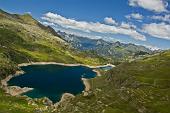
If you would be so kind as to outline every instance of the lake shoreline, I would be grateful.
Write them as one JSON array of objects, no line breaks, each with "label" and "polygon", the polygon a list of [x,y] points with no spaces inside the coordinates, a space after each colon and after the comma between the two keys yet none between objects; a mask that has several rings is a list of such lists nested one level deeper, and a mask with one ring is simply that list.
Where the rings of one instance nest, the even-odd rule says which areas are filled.
[{"label": "lake shoreline", "polygon": [[[18,86],[8,86],[8,81],[14,77],[19,76],[25,73],[25,72],[21,70],[19,71],[15,71],[17,72],[13,75],[10,75],[5,78],[6,79],[1,80],[2,89],[4,89],[6,93],[11,95],[12,96],[21,96],[21,94],[22,94],[29,91],[33,90],[33,88],[30,88],[26,87],[22,88]],[[98,66],[93,66],[82,64],[67,64],[63,63],[51,62],[31,62],[29,63],[24,63],[18,64],[18,67],[23,67],[33,65],[48,65],[52,64],[56,65],[69,66],[83,66],[87,67],[92,68],[95,73],[96,71],[96,76],[101,76],[100,72],[97,70],[96,69],[101,67],[110,66],[115,67],[115,65],[109,64]],[[89,81],[89,79],[85,78],[81,78],[82,81],[85,87],[83,91],[81,92],[85,94],[85,92],[88,92],[91,88]],[[73,97],[71,98],[76,97],[73,94],[69,93],[64,93],[61,98],[59,102],[53,103],[56,105],[58,103],[64,102],[63,101],[65,97],[66,94],[68,99],[68,95],[69,96],[71,97]]]},{"label": "lake shoreline", "polygon": [[115,67],[115,65],[111,64],[102,65],[98,66],[92,66],[84,64],[68,64],[64,63],[50,62],[31,62],[29,63],[24,63],[18,64],[18,67],[22,67],[32,65],[45,65],[52,64],[56,65],[69,66],[83,66],[91,68],[98,68],[102,67],[109,66]]},{"label": "lake shoreline", "polygon": [[33,88],[25,87],[22,88],[18,86],[8,86],[8,81],[14,77],[20,76],[21,75],[25,73],[25,72],[21,70],[19,71],[15,71],[17,72],[13,75],[10,75],[6,77],[6,78],[1,80],[1,87],[4,91],[5,89],[5,93],[10,94],[12,96],[17,96],[26,92],[33,90]]}]

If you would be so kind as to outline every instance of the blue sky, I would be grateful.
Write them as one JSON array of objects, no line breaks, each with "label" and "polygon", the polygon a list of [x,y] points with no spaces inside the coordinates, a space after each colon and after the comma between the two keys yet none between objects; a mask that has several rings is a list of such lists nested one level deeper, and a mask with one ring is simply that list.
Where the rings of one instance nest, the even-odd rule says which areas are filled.
[{"label": "blue sky", "polygon": [[162,49],[166,49],[170,48],[170,2],[167,0],[42,0],[0,0],[0,8],[6,11],[13,13],[17,13],[21,14],[26,13],[30,13],[32,16],[46,25],[50,25],[57,30],[61,30],[66,32],[75,34],[83,36],[87,36],[91,38],[102,38],[106,40],[113,41],[119,41],[127,43],[132,43],[144,45],[150,47],[154,49],[160,48]]}]

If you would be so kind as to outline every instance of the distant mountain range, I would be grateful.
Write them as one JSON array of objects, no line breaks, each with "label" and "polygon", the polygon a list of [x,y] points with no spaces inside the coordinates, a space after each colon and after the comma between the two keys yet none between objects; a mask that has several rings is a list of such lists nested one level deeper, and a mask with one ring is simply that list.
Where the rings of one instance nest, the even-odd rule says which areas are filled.
[{"label": "distant mountain range", "polygon": [[84,51],[92,51],[97,54],[104,57],[120,59],[127,59],[131,57],[136,57],[140,55],[152,54],[154,52],[148,48],[144,47],[145,46],[136,45],[131,43],[127,44],[119,42],[120,41],[114,42],[109,42],[102,39],[91,39],[87,37],[83,37],[71,34],[68,34],[64,32],[58,31],[57,33],[62,39],[71,44],[71,46],[79,50]]}]

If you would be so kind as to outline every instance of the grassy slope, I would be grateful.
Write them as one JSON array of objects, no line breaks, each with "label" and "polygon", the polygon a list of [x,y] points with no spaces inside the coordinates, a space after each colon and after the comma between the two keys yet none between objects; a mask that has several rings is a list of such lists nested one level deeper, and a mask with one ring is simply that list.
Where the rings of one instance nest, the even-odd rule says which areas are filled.
[{"label": "grassy slope", "polygon": [[[77,52],[69,47],[69,45],[67,44],[62,40],[58,37],[53,35],[48,29],[39,23],[35,20],[29,15],[12,15],[7,13],[0,10],[0,80],[4,78],[10,74],[13,74],[18,69],[17,66],[18,63],[22,63],[32,61],[51,61],[67,63],[83,63],[91,65],[97,65],[104,62],[106,60],[105,59],[98,57],[99,58],[92,57],[80,52]],[[38,106],[32,105],[28,105],[28,103],[25,99],[25,98],[14,97],[8,96],[0,89],[0,113],[18,113],[35,112],[35,109],[39,108],[45,108],[45,106],[41,104]]]},{"label": "grassy slope", "polygon": [[170,109],[170,54],[170,50],[162,53],[140,60],[129,63],[125,63],[121,64],[112,70],[108,72],[103,76],[91,80],[92,89],[93,93],[86,97],[84,97],[81,95],[77,96],[74,100],[67,104],[67,109],[60,108],[59,111],[72,113],[77,113],[81,112],[88,113],[86,112],[95,113],[169,113]]},{"label": "grassy slope", "polygon": [[[97,65],[98,64],[102,61],[98,61],[101,59],[95,58],[91,58],[87,56],[81,56],[81,54],[74,51],[75,50],[70,50],[69,46],[62,40],[46,30],[45,30],[40,27],[38,22],[34,20],[28,15],[26,15],[14,17],[10,15],[0,15],[2,17],[0,20],[0,32],[1,32],[0,36],[1,42],[0,41],[1,47],[5,45],[5,48],[1,48],[1,52],[5,52],[10,56],[14,53],[15,54],[12,58],[16,57],[20,57],[18,59],[14,59],[13,61],[19,63],[23,62],[27,62],[31,60],[34,61],[52,61],[70,63],[77,63],[75,62],[84,63],[89,63],[93,65],[93,62],[88,62],[88,60],[94,61]],[[86,57],[85,61],[84,58],[82,61],[82,57]],[[11,55],[10,52],[13,52]]]}]

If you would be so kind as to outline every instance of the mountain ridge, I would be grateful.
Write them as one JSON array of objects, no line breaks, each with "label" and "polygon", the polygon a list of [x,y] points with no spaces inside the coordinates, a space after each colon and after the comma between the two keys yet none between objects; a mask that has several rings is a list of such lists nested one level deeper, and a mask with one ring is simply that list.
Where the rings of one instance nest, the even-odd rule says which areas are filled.
[{"label": "mountain ridge", "polygon": [[[22,52],[24,56],[24,54],[29,54],[25,56],[32,56],[33,58],[34,59],[29,59],[29,61],[37,59],[45,60],[54,61],[58,59],[58,62],[62,61],[63,63],[65,59],[73,59],[68,61],[68,63],[73,61],[74,63],[76,60],[76,58],[79,63],[82,61],[84,62],[80,56],[84,54],[80,52],[76,52],[73,48],[70,48],[68,44],[54,33],[50,27],[47,27],[43,25],[34,19],[28,14],[25,15],[11,14],[1,11],[0,14],[1,19],[0,20],[0,28],[2,29],[1,38],[1,42],[5,42],[5,43],[1,43],[1,46],[7,46],[7,45],[13,50]],[[11,40],[14,40],[13,45],[12,49],[10,45],[11,44],[4,45],[6,44],[7,40],[6,40],[7,38],[10,43],[12,43]],[[90,60],[90,56],[82,56],[85,57]],[[52,55],[46,54],[51,51]],[[44,49],[39,49],[42,47]],[[53,55],[55,54],[53,53],[57,54],[59,55]],[[16,41],[20,40],[20,42]],[[96,58],[96,62],[98,62],[97,60]],[[60,56],[60,58],[56,58],[59,57]],[[63,58],[61,58],[62,55]]]},{"label": "mountain ridge", "polygon": [[62,39],[69,43],[75,48],[81,51],[94,51],[99,55],[105,57],[111,58],[114,59],[118,59],[123,60],[129,57],[135,57],[139,55],[148,55],[153,53],[153,51],[143,46],[139,45],[137,45],[130,43],[127,44],[119,42],[120,41],[114,42],[109,42],[102,39],[91,39],[87,37],[86,37],[77,36],[73,34],[68,34],[64,32],[59,31],[57,32],[62,38]]}]

